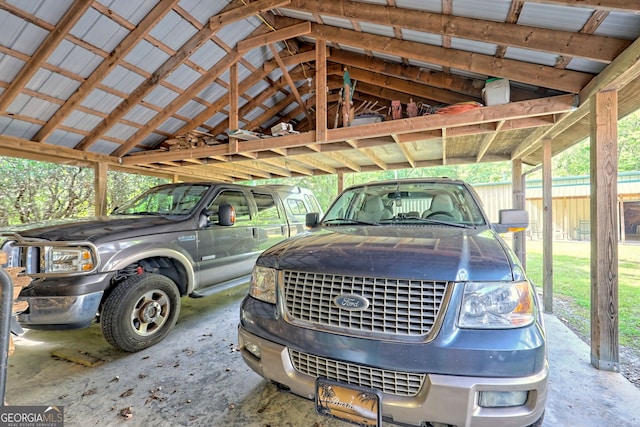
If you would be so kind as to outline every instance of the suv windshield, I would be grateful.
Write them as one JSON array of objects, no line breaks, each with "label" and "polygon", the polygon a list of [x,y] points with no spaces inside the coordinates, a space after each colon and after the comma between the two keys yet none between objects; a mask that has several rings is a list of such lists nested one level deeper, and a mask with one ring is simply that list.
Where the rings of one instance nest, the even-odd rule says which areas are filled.
[{"label": "suv windshield", "polygon": [[178,185],[169,185],[157,187],[151,189],[113,211],[112,215],[186,215],[191,213],[211,186],[199,184],[180,184]]},{"label": "suv windshield", "polygon": [[422,182],[385,182],[353,187],[344,191],[331,207],[323,219],[325,225],[350,223],[383,224],[409,223],[414,224],[444,223],[465,226],[478,226],[487,224],[476,201],[468,187],[461,183],[452,182],[424,181]]}]

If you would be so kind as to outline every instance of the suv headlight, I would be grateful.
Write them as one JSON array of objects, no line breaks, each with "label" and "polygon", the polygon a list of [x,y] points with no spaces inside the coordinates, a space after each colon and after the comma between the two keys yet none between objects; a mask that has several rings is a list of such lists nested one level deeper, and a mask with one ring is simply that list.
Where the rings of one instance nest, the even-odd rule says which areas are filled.
[{"label": "suv headlight", "polygon": [[257,299],[274,304],[276,303],[276,281],[277,273],[276,269],[259,266],[254,266],[252,273],[250,287],[250,295]]},{"label": "suv headlight", "polygon": [[44,272],[49,273],[85,273],[93,270],[96,266],[95,258],[92,251],[88,248],[84,247],[70,247],[51,247],[47,252],[45,259],[45,267]]},{"label": "suv headlight", "polygon": [[522,327],[531,324],[534,320],[534,294],[528,281],[520,282],[494,283],[465,283],[461,309],[457,325],[461,328],[488,329],[501,329]]}]

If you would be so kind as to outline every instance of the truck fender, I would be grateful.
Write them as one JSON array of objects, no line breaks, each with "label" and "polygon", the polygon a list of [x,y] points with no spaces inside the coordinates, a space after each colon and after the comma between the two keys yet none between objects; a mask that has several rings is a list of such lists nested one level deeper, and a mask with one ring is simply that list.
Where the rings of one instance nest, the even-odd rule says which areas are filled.
[{"label": "truck fender", "polygon": [[175,260],[181,264],[184,268],[187,276],[187,281],[185,291],[186,295],[190,293],[194,290],[196,280],[193,268],[193,260],[178,250],[164,247],[165,248],[152,247],[142,248],[138,246],[133,246],[119,252],[111,259],[105,263],[105,270],[116,271],[124,268],[143,259],[158,257],[170,258]]}]

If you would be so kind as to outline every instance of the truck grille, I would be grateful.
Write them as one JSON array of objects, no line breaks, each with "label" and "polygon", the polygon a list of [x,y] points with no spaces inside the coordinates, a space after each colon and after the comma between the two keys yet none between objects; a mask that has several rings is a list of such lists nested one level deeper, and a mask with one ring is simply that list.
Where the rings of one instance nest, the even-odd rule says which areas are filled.
[{"label": "truck grille", "polygon": [[400,396],[414,396],[421,390],[426,374],[419,374],[386,370],[348,363],[315,356],[293,350],[289,350],[290,355],[293,365],[297,372],[314,377],[321,377],[349,384],[380,390],[385,393]]},{"label": "truck grille", "polygon": [[[447,282],[441,281],[378,278],[290,271],[283,271],[285,305],[289,321],[311,327],[320,326],[354,335],[389,335],[389,337],[422,337],[428,335],[435,323],[447,289]],[[369,300],[369,306],[363,310],[347,310],[339,308],[333,301],[340,295],[355,295]]]}]

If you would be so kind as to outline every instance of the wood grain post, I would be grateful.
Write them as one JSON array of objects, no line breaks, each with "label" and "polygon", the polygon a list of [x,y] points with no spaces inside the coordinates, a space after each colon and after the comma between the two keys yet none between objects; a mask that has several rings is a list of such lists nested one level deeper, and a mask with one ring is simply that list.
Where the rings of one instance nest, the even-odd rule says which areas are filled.
[{"label": "wood grain post", "polygon": [[591,337],[591,364],[601,370],[619,372],[618,315],[619,311],[618,298],[618,258],[617,177],[618,168],[617,157],[617,140],[618,96],[617,91],[597,92],[590,100],[591,118],[591,143],[590,150],[591,172]]},{"label": "wood grain post", "polygon": [[553,246],[554,228],[553,224],[552,193],[552,158],[551,141],[549,138],[545,138],[542,143],[543,153],[543,304],[545,313],[553,313]]},{"label": "wood grain post", "polygon": [[[522,173],[522,159],[517,159],[512,161],[512,207],[515,209],[525,209],[524,190],[524,177]],[[516,255],[526,270],[526,231],[515,232],[513,235],[513,248]]]}]

